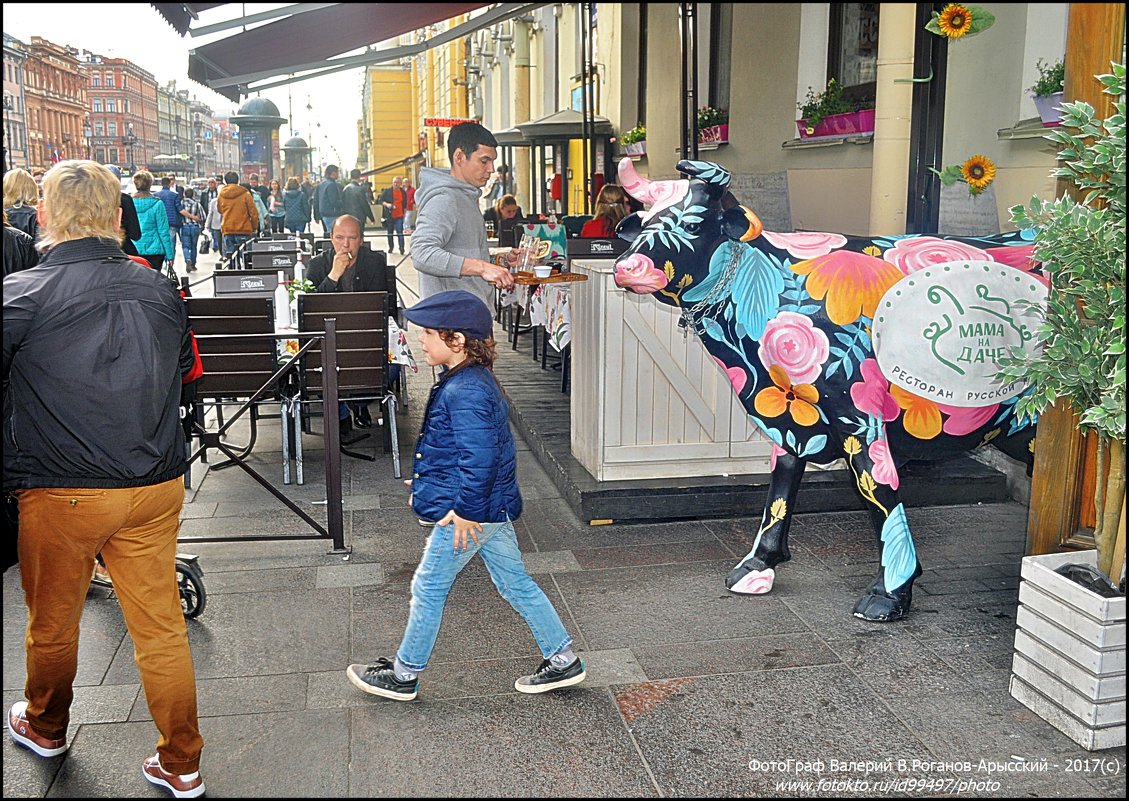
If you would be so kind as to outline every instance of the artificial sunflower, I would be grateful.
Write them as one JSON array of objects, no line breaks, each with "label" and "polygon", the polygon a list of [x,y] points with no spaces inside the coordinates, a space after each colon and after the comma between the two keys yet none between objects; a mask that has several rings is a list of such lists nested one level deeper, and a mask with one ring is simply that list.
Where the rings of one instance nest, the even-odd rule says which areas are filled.
[{"label": "artificial sunflower", "polygon": [[993,25],[996,17],[980,6],[949,3],[940,12],[933,11],[931,20],[924,26],[928,31],[951,40],[965,39],[985,30]]},{"label": "artificial sunflower", "polygon": [[978,194],[988,187],[996,177],[996,167],[989,157],[977,154],[972,156],[962,165],[961,172],[962,178],[968,185],[971,194]]},{"label": "artificial sunflower", "polygon": [[950,3],[941,11],[938,20],[938,25],[943,35],[951,39],[958,39],[964,37],[972,29],[972,15],[968,8],[960,4]]}]

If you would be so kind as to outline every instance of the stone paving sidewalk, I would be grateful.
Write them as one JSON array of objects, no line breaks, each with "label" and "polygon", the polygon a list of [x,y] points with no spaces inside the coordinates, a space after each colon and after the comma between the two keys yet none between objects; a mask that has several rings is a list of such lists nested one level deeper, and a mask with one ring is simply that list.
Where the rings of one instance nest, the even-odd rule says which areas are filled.
[{"label": "stone paving sidewalk", "polygon": [[[531,572],[557,606],[588,667],[589,679],[575,688],[533,697],[514,692],[513,679],[537,667],[540,657],[524,623],[499,596],[478,559],[456,582],[418,701],[403,705],[359,693],[344,677],[347,664],[392,655],[407,619],[410,579],[425,539],[387,456],[374,447],[375,463],[343,458],[348,559],[328,553],[328,541],[185,544],[199,555],[209,599],[203,616],[189,623],[205,746],[202,771],[212,797],[539,796],[838,796],[1125,797],[1125,748],[1089,754],[1007,695],[1027,508],[1013,503],[909,509],[922,564],[911,617],[888,627],[864,624],[849,613],[877,570],[874,536],[862,512],[799,516],[793,526],[792,561],[782,567],[771,595],[745,598],[727,593],[722,578],[751,545],[757,517],[593,527],[580,523],[520,440],[519,475],[527,508],[516,529]],[[106,591],[93,589],[87,598],[68,754],[44,760],[4,738],[4,797],[161,797],[139,774],[158,736],[145,705],[120,609]],[[183,510],[182,537],[306,532],[305,524],[237,468],[208,472]],[[22,699],[26,613],[17,568],[4,575],[4,705]],[[284,488],[311,516],[325,522],[323,457],[317,436],[306,441],[306,485]],[[277,418],[266,417],[251,461],[278,487],[283,487]],[[411,382],[412,403],[400,418],[402,456],[408,461],[431,376],[425,367]]]}]

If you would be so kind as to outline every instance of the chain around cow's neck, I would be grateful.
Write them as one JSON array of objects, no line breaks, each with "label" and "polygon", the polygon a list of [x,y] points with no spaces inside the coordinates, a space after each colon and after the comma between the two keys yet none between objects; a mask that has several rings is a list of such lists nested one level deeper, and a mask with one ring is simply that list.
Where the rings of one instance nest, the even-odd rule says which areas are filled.
[{"label": "chain around cow's neck", "polygon": [[707,314],[712,309],[719,311],[731,294],[730,290],[741,258],[741,245],[729,242],[730,251],[729,258],[718,280],[701,301],[688,308],[682,306],[682,320],[685,326],[697,328],[698,324]]}]

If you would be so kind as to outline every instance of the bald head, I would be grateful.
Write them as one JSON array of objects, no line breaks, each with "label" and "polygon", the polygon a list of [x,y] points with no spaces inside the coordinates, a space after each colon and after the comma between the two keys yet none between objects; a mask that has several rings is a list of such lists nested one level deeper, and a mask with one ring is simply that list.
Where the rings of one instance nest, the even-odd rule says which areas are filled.
[{"label": "bald head", "polygon": [[360,222],[354,217],[348,214],[344,214],[337,217],[333,226],[332,235],[335,237],[339,231],[343,230],[353,236],[360,238]]},{"label": "bald head", "polygon": [[336,218],[332,231],[331,242],[335,254],[348,254],[349,263],[352,264],[361,245],[362,235],[359,221],[350,215],[341,215]]}]

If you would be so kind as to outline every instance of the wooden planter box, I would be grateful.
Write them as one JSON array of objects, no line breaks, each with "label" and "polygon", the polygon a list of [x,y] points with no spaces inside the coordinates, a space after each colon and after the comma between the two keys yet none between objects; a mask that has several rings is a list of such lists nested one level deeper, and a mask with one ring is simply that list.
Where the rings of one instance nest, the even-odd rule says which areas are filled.
[{"label": "wooden planter box", "polygon": [[821,119],[819,123],[810,130],[806,120],[802,119],[796,121],[800,139],[818,138],[833,136],[846,136],[873,133],[874,129],[875,109],[869,109],[861,111],[830,115]]},{"label": "wooden planter box", "polygon": [[1010,687],[1011,695],[1076,742],[1091,751],[1124,746],[1126,715],[1126,658],[1125,597],[1103,598],[1053,571],[1066,563],[1096,564],[1096,551],[1081,551],[1025,557],[1022,562],[1013,671]]}]

